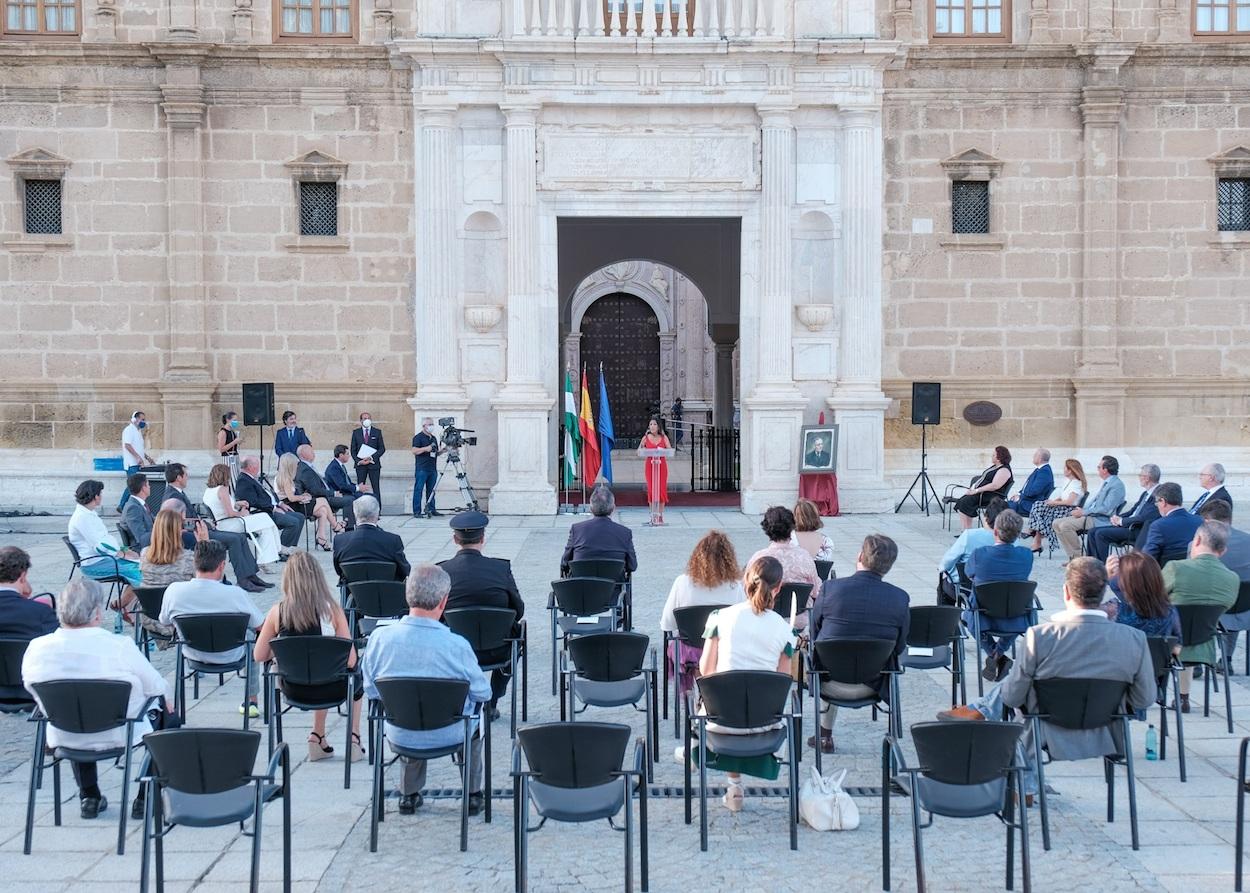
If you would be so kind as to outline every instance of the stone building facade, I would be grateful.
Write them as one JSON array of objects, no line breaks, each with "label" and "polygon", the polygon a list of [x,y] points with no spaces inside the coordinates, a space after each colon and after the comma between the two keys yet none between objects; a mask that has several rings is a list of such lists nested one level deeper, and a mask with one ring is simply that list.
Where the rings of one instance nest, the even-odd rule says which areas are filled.
[{"label": "stone building facade", "polygon": [[[557,402],[577,292],[594,273],[626,260],[665,269],[674,319],[699,320],[694,294],[705,302],[706,337],[673,354],[712,412],[716,394],[734,393],[741,410],[744,510],[794,496],[799,428],[823,411],[842,427],[838,463],[846,508],[881,509],[914,472],[917,438],[908,421],[911,380],[942,381],[944,423],[929,432],[940,472],[966,477],[993,443],[1192,462],[1211,445],[1237,475],[1248,466],[1247,232],[1219,227],[1221,186],[1250,176],[1250,8],[1182,0],[988,1],[991,20],[946,0],[630,0],[319,0],[307,22],[293,4],[188,0],[0,0],[0,281],[10,329],[0,348],[0,503],[31,503],[31,449],[70,478],[113,450],[132,410],[147,409],[154,452],[206,464],[219,413],[238,406],[242,381],[275,381],[279,410],[295,408],[318,446],[343,441],[362,408],[402,448],[420,415],[456,415],[483,437],[468,465],[496,511],[553,511]],[[568,235],[592,220],[630,220],[673,235],[682,217],[721,221],[716,264],[693,235],[634,243],[609,227],[571,283]],[[954,193],[983,202],[988,232],[952,232]],[[997,402],[1004,416],[989,429],[963,422],[959,411],[978,398]],[[42,205],[59,191],[59,233]],[[406,478],[408,462],[397,455],[388,474]],[[320,200],[337,211],[330,236]]]}]

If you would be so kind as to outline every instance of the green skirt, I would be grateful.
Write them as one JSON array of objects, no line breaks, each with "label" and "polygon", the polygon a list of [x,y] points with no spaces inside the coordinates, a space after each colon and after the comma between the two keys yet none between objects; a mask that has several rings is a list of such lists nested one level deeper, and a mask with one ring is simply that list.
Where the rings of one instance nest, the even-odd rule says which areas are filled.
[{"label": "green skirt", "polygon": [[[746,775],[771,781],[778,780],[781,763],[773,753],[755,757],[735,757],[719,755],[710,749],[707,752],[706,764],[709,769]],[[697,771],[699,747],[692,746],[691,753],[692,764]]]}]

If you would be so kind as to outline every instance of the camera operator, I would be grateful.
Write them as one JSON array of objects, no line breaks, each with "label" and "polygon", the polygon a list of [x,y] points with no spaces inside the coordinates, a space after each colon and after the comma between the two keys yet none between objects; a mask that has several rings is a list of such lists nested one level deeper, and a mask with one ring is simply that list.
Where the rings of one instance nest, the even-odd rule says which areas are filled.
[{"label": "camera operator", "polygon": [[414,486],[412,498],[412,517],[441,517],[435,506],[435,487],[437,479],[437,456],[442,452],[438,447],[438,439],[433,433],[433,417],[423,417],[421,430],[413,437],[411,450],[415,460],[414,475]]}]

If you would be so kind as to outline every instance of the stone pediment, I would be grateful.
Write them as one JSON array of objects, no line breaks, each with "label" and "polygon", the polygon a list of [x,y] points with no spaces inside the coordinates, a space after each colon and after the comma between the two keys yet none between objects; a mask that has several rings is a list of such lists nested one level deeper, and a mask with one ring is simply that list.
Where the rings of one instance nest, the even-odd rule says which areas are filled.
[{"label": "stone pediment", "polygon": [[35,147],[15,154],[6,160],[17,176],[29,179],[62,179],[71,165],[70,161],[43,148]]},{"label": "stone pediment", "polygon": [[313,150],[285,162],[285,166],[290,170],[293,178],[302,181],[339,181],[346,175],[347,164],[339,159],[317,150]]},{"label": "stone pediment", "polygon": [[1238,145],[1208,159],[1219,177],[1245,177],[1250,176],[1250,148],[1244,145]]},{"label": "stone pediment", "polygon": [[989,180],[997,176],[1003,165],[1002,161],[976,148],[969,148],[939,163],[952,180]]}]

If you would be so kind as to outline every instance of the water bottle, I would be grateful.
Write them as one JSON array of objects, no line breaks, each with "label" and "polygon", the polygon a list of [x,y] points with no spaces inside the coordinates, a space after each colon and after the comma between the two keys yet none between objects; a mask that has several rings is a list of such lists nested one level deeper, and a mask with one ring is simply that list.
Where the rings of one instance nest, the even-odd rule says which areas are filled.
[{"label": "water bottle", "polygon": [[1147,761],[1154,761],[1158,760],[1158,737],[1154,725],[1150,724],[1145,737],[1145,753]]}]

